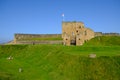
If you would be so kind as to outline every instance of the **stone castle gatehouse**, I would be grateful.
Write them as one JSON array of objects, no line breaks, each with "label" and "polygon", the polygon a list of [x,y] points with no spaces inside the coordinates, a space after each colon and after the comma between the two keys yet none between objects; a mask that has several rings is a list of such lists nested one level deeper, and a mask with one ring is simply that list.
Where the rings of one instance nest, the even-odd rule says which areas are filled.
[{"label": "stone castle gatehouse", "polygon": [[84,43],[85,42],[91,39],[92,38],[99,36],[120,36],[120,34],[118,33],[109,33],[95,32],[89,28],[87,28],[85,27],[83,22],[77,22],[73,21],[75,22],[62,22],[62,34],[15,34],[14,36],[14,40],[8,43],[9,44],[57,44],[72,45],[83,45]]},{"label": "stone castle gatehouse", "polygon": [[90,29],[85,27],[84,24],[85,23],[79,22],[62,22],[62,32],[63,44],[66,45],[83,45],[84,42],[90,40],[92,38],[94,38],[94,31]]},{"label": "stone castle gatehouse", "polygon": [[[83,45],[83,43],[89,40],[90,40],[90,39],[95,37],[95,35],[94,31],[90,29],[85,27],[83,22],[62,22],[62,34],[15,34],[14,38],[14,42],[13,40],[12,44],[60,44],[69,45],[67,46],[72,45]],[[96,36],[98,35],[97,33]]]}]

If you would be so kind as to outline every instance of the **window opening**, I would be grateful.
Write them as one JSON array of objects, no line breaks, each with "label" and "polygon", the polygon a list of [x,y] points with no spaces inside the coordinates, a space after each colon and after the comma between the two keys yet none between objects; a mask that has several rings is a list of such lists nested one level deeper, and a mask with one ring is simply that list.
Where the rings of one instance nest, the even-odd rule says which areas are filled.
[{"label": "window opening", "polygon": [[78,29],[76,32],[78,33]]},{"label": "window opening", "polygon": [[72,35],[74,35],[74,32],[72,32]]}]

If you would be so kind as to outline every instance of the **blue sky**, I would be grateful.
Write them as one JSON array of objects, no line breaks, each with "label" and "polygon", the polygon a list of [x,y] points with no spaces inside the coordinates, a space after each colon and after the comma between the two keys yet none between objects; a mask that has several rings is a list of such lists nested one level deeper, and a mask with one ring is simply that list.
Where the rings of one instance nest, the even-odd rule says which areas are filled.
[{"label": "blue sky", "polygon": [[37,34],[53,34],[58,33],[59,35],[62,31],[61,28],[62,28],[61,24],[62,20],[62,16],[61,16],[64,12],[64,20],[67,21],[80,21],[84,22],[85,26],[90,28],[94,30],[96,32],[115,32],[120,33],[120,0],[0,0],[0,42],[12,40],[14,37],[14,33],[18,33]]}]

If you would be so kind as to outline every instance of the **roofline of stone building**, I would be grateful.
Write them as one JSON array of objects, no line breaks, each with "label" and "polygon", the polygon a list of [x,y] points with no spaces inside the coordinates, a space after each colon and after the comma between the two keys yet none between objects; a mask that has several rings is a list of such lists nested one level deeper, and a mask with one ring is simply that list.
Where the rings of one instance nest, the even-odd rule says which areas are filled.
[{"label": "roofline of stone building", "polygon": [[90,29],[88,30],[95,31],[91,29],[85,26],[85,28]]},{"label": "roofline of stone building", "polygon": [[62,23],[72,23],[70,22],[80,23],[85,24],[81,21],[62,21]]}]

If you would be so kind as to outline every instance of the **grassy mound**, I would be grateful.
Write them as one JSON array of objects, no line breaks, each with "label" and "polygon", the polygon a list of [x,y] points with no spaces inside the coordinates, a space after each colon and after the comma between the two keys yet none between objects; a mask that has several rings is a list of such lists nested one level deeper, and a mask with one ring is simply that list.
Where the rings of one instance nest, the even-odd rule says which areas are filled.
[{"label": "grassy mound", "polygon": [[[101,37],[97,37],[87,42],[82,46],[72,46],[54,45],[1,45],[0,48],[0,80],[120,80],[120,37],[116,36],[105,36]],[[88,55],[90,54],[95,54],[98,56],[95,58],[89,58]],[[11,56],[12,57],[11,60],[7,59]],[[19,73],[19,69],[22,69],[21,73],[20,71]]]},{"label": "grassy mound", "polygon": [[116,45],[120,46],[120,36],[99,36],[97,37],[96,37],[85,43],[84,45],[88,45],[97,46],[102,46],[100,45],[107,46],[112,46]]},{"label": "grassy mound", "polygon": [[[0,46],[0,80],[118,80],[120,79],[119,75],[120,75],[120,51],[120,46],[99,46],[93,47],[95,46],[71,46],[53,45],[2,45],[4,46]],[[90,58],[87,56],[91,53],[95,53],[97,56],[97,58]],[[11,56],[14,58],[11,60],[6,59],[10,56]],[[23,69],[22,70],[22,72],[19,72],[19,68]]]}]

